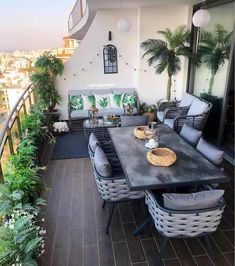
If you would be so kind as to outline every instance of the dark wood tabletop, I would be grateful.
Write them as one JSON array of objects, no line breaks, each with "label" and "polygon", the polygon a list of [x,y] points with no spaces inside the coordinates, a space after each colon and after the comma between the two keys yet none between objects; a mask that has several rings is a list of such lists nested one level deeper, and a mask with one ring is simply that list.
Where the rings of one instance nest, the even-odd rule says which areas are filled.
[{"label": "dark wood tabletop", "polygon": [[130,190],[148,190],[166,188],[182,187],[194,185],[219,183],[228,182],[229,178],[221,171],[211,163],[193,147],[183,140],[180,136],[167,126],[163,125],[159,125],[160,133],[160,147],[168,147],[176,153],[177,159],[173,165],[169,167],[160,167],[152,165],[149,163],[146,157],[148,150],[145,146],[145,141],[135,138],[133,131],[135,127],[131,127],[109,128],[108,130],[119,158],[129,186]]}]

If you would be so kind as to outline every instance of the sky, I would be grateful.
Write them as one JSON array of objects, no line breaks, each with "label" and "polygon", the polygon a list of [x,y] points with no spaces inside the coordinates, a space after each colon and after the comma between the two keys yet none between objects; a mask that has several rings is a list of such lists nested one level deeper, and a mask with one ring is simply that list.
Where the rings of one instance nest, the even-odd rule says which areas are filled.
[{"label": "sky", "polygon": [[68,34],[67,22],[70,13],[76,1],[77,0],[0,0],[0,51],[28,50],[37,49],[48,49],[61,47],[63,46],[63,42],[62,38]]}]

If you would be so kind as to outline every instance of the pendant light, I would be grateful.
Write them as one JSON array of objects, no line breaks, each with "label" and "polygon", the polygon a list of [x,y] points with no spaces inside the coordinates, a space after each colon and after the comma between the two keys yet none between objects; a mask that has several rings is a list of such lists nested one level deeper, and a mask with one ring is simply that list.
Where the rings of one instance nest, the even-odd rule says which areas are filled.
[{"label": "pendant light", "polygon": [[206,11],[206,0],[205,2],[205,9],[200,8],[202,9],[196,11],[193,16],[192,21],[194,26],[202,28],[208,25],[209,22],[211,17],[209,12],[208,11],[207,9]]}]

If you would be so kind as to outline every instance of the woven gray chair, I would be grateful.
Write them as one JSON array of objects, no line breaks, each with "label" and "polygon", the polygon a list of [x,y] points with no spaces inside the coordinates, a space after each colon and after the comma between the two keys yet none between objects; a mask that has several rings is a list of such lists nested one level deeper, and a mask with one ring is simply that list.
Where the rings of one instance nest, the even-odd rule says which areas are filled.
[{"label": "woven gray chair", "polygon": [[174,118],[169,117],[168,118],[167,113],[164,120],[164,124],[168,125],[169,127],[173,129],[177,132],[179,133],[185,123],[186,123],[190,126],[198,130],[203,131],[205,125],[210,111],[212,107],[212,104],[202,99],[197,98],[195,97],[187,113],[188,114],[180,114]]},{"label": "woven gray chair", "polygon": [[184,124],[180,132],[180,136],[191,145],[194,147],[196,147],[202,134],[202,132],[189,126],[186,124]]},{"label": "woven gray chair", "polygon": [[163,123],[165,118],[165,117],[172,118],[172,119],[178,116],[183,114],[187,114],[188,111],[192,103],[195,98],[196,97],[188,93],[185,93],[180,101],[159,101],[159,102],[157,110],[157,118],[158,122]]},{"label": "woven gray chair", "polygon": [[151,191],[145,191],[145,202],[147,206],[154,223],[157,230],[164,238],[164,240],[157,261],[158,266],[163,256],[167,246],[169,238],[189,238],[193,237],[204,236],[208,249],[209,254],[213,259],[213,252],[210,243],[208,235],[213,232],[216,231],[222,217],[223,212],[225,207],[225,201],[221,195],[218,203],[213,207],[206,208],[202,209],[186,210],[172,210],[164,206],[161,202],[162,200]]},{"label": "woven gray chair", "polygon": [[121,123],[122,128],[124,126],[136,126],[147,125],[148,123],[148,118],[149,117],[145,116],[139,115],[141,116],[122,116],[120,117]]},{"label": "woven gray chair", "polygon": [[95,151],[93,167],[94,171],[94,174],[98,190],[104,202],[102,206],[103,208],[106,202],[109,207],[109,214],[107,223],[106,228],[106,234],[108,233],[114,210],[116,204],[120,202],[126,201],[143,198],[145,193],[141,191],[130,191],[127,185],[125,176],[122,170],[119,160],[116,158],[110,158],[108,160],[104,152],[100,146],[97,146]]}]

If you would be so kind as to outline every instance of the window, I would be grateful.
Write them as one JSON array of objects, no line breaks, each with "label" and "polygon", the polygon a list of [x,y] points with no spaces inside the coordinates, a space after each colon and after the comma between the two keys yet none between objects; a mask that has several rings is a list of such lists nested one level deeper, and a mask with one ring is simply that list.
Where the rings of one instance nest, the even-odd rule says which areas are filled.
[{"label": "window", "polygon": [[118,73],[117,56],[117,50],[115,46],[111,45],[106,45],[103,50],[104,69],[104,73],[107,74],[109,74]]}]

